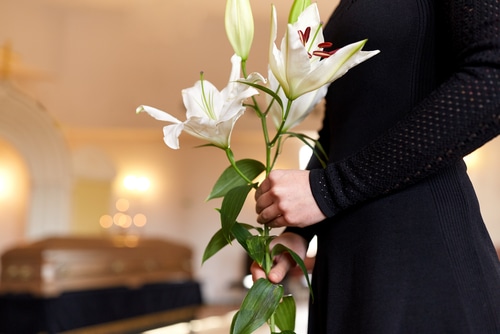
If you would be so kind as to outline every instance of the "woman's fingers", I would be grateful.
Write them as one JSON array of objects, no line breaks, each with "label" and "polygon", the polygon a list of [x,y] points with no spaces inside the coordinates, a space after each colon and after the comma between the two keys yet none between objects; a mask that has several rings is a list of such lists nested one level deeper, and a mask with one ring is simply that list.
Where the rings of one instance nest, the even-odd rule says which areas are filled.
[{"label": "woman's fingers", "polygon": [[255,201],[270,189],[270,180],[266,178],[264,181],[262,181],[255,193]]},{"label": "woman's fingers", "polygon": [[[308,242],[303,238],[295,233],[285,232],[274,239],[270,244],[271,250],[277,243],[282,244],[289,248],[302,258],[304,258],[306,253]],[[297,264],[295,262],[289,254],[285,252],[276,256],[274,259],[274,263],[267,278],[274,283],[280,283],[284,278],[289,270]],[[263,269],[255,262],[253,262],[250,268],[253,280],[255,281],[260,278],[266,278],[266,275]]]},{"label": "woman's fingers", "polygon": [[276,283],[280,283],[284,278],[291,267],[295,265],[295,263],[288,253],[284,253],[275,257],[275,264],[269,273],[268,277],[271,282]]},{"label": "woman's fingers", "polygon": [[[294,266],[294,262],[288,254],[282,254],[275,257],[274,261],[275,261],[274,265],[270,271],[268,277],[269,280],[274,283],[280,283],[284,278],[291,267]],[[252,279],[255,281],[261,278],[266,278],[264,270],[255,262],[253,262],[250,269],[252,275]]]},{"label": "woman's fingers", "polygon": [[253,281],[255,281],[261,278],[266,278],[266,276],[264,271],[255,261],[251,264],[250,271],[251,272]]},{"label": "woman's fingers", "polygon": [[295,170],[274,170],[268,176],[257,190],[255,195],[256,201],[257,222],[261,224],[265,224],[271,227],[282,227],[286,226],[305,227],[322,221],[326,217],[319,208],[312,194],[309,182],[309,171]]}]

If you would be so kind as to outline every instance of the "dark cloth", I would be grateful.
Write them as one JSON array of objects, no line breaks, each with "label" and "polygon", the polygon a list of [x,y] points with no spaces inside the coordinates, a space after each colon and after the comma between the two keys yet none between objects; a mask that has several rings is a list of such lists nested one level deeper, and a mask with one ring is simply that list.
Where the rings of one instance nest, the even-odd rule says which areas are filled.
[{"label": "dark cloth", "polygon": [[[56,297],[44,298],[26,294],[12,294],[0,296],[0,334],[58,333],[88,326],[96,325],[164,311],[173,311],[192,306],[202,305],[201,289],[199,283],[192,281],[176,282],[148,284],[140,288],[132,289],[125,287],[118,287],[94,290],[65,292]],[[181,321],[192,319],[177,319]]]},{"label": "dark cloth", "polygon": [[467,333],[500,333],[500,263],[483,222],[474,191],[461,158],[500,134],[500,0],[342,0],[325,28],[325,39],[338,47],[367,38],[366,50],[380,49],[380,54],[354,68],[330,86],[320,141],[329,155],[329,165],[323,170],[314,157],[309,164],[311,188],[318,204],[328,219],[305,229],[288,228],[308,239],[318,235],[318,251],[313,276],[314,300],[310,309],[309,330],[310,334]]}]

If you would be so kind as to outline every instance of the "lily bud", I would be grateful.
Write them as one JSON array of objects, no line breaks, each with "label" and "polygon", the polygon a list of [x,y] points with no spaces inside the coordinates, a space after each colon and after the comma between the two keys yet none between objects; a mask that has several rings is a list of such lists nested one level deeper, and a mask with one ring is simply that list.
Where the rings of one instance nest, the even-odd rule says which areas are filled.
[{"label": "lily bud", "polygon": [[289,14],[288,23],[292,24],[296,22],[300,14],[310,5],[311,5],[311,1],[309,0],[294,0]]},{"label": "lily bud", "polygon": [[254,32],[254,25],[251,7],[249,0],[227,0],[226,4],[225,19],[225,25],[226,33],[230,43],[232,46],[234,51],[243,61],[247,60],[253,40]]}]

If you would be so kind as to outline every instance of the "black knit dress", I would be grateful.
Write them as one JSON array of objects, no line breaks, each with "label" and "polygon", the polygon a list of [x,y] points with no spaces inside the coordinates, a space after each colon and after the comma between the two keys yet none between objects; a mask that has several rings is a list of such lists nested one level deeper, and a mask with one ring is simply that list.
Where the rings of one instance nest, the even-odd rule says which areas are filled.
[{"label": "black knit dress", "polygon": [[311,188],[319,206],[328,217],[325,221],[304,229],[288,228],[308,238],[318,235],[318,251],[313,276],[314,299],[310,307],[309,334],[471,333],[475,334],[500,333],[500,264],[481,217],[478,203],[461,158],[500,134],[500,0],[342,0],[325,29],[325,40],[333,42],[336,48],[368,37],[365,50],[381,50],[380,54],[353,69],[331,86],[320,140],[329,155],[329,165],[325,170],[313,159],[309,164]]}]

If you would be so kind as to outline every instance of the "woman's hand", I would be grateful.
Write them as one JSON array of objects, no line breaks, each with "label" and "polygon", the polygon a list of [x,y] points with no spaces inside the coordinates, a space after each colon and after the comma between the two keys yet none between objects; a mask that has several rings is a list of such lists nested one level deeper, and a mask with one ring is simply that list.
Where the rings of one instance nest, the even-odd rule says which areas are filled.
[{"label": "woman's hand", "polygon": [[261,184],[255,193],[257,218],[257,222],[273,227],[291,226],[300,227],[308,226],[319,222],[326,218],[317,205],[310,188],[309,179],[309,171],[299,170],[273,170]]},{"label": "woman's hand", "polygon": [[[308,245],[307,240],[297,234],[290,232],[285,232],[280,235],[271,241],[270,246],[271,250],[276,244],[282,244],[290,249],[303,259],[305,258]],[[271,282],[276,284],[281,282],[289,270],[295,266],[295,262],[288,253],[282,253],[274,258],[274,264],[269,273],[268,278]],[[264,270],[255,262],[253,262],[250,269],[254,281],[260,278],[265,278],[266,276]]]}]

